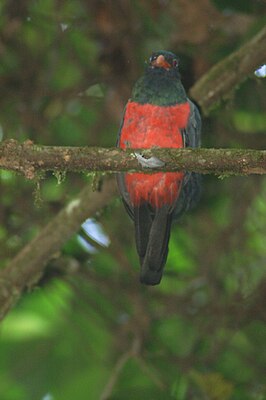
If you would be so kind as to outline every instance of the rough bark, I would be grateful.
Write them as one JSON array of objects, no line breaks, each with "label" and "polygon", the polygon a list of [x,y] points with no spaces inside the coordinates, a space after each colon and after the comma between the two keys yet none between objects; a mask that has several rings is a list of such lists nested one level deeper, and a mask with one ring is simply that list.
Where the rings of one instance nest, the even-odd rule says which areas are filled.
[{"label": "rough bark", "polygon": [[86,172],[95,171],[105,171],[109,172],[128,171],[149,171],[149,169],[141,167],[136,157],[135,150],[147,158],[154,156],[164,162],[164,166],[155,170],[164,171],[175,171],[182,170],[199,172],[203,174],[208,174],[212,173],[217,175],[226,174],[266,174],[266,150],[261,150],[217,149],[158,149],[160,148],[131,150],[124,151],[116,148],[78,147],[58,147],[34,145],[28,142],[21,144],[13,140],[9,140],[2,143],[0,147],[0,168],[6,169],[22,173],[29,179],[33,179],[38,172],[50,170],[66,172],[69,171],[82,171]]}]

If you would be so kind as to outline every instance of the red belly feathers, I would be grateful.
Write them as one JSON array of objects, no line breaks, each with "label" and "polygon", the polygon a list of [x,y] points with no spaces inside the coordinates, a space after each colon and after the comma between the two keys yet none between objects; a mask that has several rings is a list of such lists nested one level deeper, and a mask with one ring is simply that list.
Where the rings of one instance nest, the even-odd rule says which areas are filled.
[{"label": "red belly feathers", "polygon": [[[180,148],[184,147],[181,130],[187,126],[190,109],[189,103],[179,104],[171,106],[159,106],[148,104],[141,104],[129,101],[126,107],[123,126],[122,126],[119,146],[123,149],[128,148],[148,148],[157,147]],[[156,173],[152,174],[134,173],[129,173],[125,175],[125,181],[126,187],[133,205],[137,206],[144,202],[148,202],[154,207],[158,208],[165,204],[170,205],[174,203],[178,197],[184,175],[184,173],[169,173]]]}]

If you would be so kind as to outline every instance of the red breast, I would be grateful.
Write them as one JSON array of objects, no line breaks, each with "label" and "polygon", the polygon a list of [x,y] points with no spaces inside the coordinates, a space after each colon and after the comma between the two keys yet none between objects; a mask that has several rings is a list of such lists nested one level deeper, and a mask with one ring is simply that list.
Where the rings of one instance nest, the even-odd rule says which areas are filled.
[{"label": "red breast", "polygon": [[[170,106],[159,106],[148,104],[140,104],[135,102],[129,101],[126,108],[123,125],[121,131],[119,147],[124,148],[150,148],[155,146],[159,147],[180,148],[184,147],[181,130],[187,126],[190,109],[189,103],[178,104]],[[176,200],[179,193],[184,175],[183,173],[156,173],[152,174],[134,173],[125,174],[125,179],[126,187],[129,193],[131,201],[134,206],[138,206],[143,201],[148,202],[154,207],[160,207],[165,204],[172,205]]]}]

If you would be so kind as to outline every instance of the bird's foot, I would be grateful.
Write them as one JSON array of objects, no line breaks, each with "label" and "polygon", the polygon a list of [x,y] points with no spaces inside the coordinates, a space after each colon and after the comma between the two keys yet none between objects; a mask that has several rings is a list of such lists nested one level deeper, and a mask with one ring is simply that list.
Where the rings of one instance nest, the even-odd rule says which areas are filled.
[{"label": "bird's foot", "polygon": [[143,168],[159,168],[164,166],[165,164],[165,163],[156,157],[152,156],[153,157],[147,158],[143,157],[140,153],[135,153],[137,159]]}]

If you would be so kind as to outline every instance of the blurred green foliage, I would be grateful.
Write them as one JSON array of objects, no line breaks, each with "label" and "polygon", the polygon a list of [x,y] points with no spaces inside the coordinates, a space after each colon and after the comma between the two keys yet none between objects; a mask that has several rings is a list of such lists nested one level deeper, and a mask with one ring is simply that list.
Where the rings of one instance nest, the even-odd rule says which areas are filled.
[{"label": "blurred green foliage", "polygon": [[[266,181],[261,176],[235,177],[222,180],[210,176],[205,178],[201,205],[173,227],[166,273],[160,286],[153,288],[142,287],[138,282],[138,262],[135,249],[133,227],[117,199],[96,217],[112,243],[105,249],[81,231],[65,244],[60,256],[51,262],[38,288],[24,295],[17,307],[5,318],[0,327],[0,400],[170,399],[183,400],[266,400],[266,332],[265,289]],[[133,83],[140,74],[151,51],[160,48],[172,50],[179,55],[182,78],[187,89],[216,62],[238,47],[265,23],[266,7],[263,1],[234,0],[186,2],[178,1],[126,1],[72,0],[12,1],[3,0],[0,4],[0,133],[1,139],[13,138],[21,141],[28,139],[40,144],[84,146],[91,145],[114,146],[123,109]],[[1,202],[0,261],[2,267],[86,184],[92,183],[86,174],[45,174],[32,183],[7,171],[0,171]],[[234,95],[203,121],[203,143],[205,147],[265,148],[266,141],[265,130],[265,81],[251,76]],[[85,242],[97,249],[91,253]]]}]

